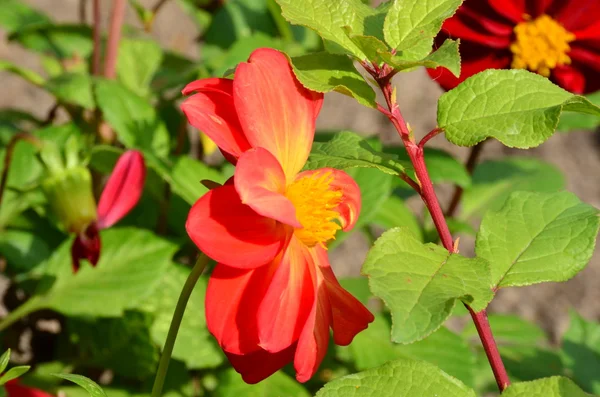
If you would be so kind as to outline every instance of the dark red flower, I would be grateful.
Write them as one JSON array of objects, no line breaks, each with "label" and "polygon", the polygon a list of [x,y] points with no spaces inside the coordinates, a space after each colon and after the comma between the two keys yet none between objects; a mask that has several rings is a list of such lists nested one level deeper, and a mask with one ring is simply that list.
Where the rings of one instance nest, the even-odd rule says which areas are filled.
[{"label": "dark red flower", "polygon": [[590,93],[600,89],[600,0],[465,0],[456,15],[446,21],[436,41],[439,46],[446,38],[461,39],[462,73],[458,79],[445,69],[441,68],[429,70],[429,74],[445,89],[451,89],[470,76],[486,69],[494,68],[499,69],[518,68],[527,69],[550,78],[553,82],[574,93]]}]

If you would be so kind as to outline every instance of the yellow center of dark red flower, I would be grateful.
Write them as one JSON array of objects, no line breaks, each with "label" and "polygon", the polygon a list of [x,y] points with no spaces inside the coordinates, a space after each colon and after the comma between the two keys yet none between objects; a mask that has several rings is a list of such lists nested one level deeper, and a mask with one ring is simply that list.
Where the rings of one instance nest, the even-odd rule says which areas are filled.
[{"label": "yellow center of dark red flower", "polygon": [[571,50],[569,43],[575,40],[575,35],[567,30],[558,22],[547,15],[543,15],[533,20],[529,20],[519,23],[514,29],[516,39],[509,48],[513,54],[512,68],[521,69],[527,69],[547,77],[550,76],[551,70],[558,66],[566,65],[571,63],[571,59],[567,54]]},{"label": "yellow center of dark red flower", "polygon": [[339,204],[343,195],[340,190],[332,189],[331,184],[333,177],[330,172],[316,172],[309,176],[301,178],[293,182],[286,190],[286,197],[294,204],[296,211],[296,216],[303,227],[295,229],[294,234],[299,239],[306,245],[310,247],[320,244],[324,245],[325,242],[334,238],[336,233],[341,227],[335,220],[340,215],[334,210]]}]

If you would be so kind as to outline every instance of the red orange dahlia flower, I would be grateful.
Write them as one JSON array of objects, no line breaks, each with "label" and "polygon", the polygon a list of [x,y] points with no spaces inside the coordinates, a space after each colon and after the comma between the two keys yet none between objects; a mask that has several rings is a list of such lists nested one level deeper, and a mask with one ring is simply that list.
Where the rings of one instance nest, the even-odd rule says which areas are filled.
[{"label": "red orange dahlia flower", "polygon": [[436,43],[440,44],[447,38],[461,38],[462,73],[458,79],[445,69],[439,68],[428,72],[444,89],[451,89],[470,76],[489,68],[516,68],[527,69],[550,78],[553,82],[574,93],[590,93],[600,89],[600,1],[596,0],[465,0],[456,14],[445,22]]},{"label": "red orange dahlia flower", "polygon": [[207,325],[234,367],[247,383],[257,383],[293,360],[297,381],[305,382],[315,373],[326,352],[331,327],[335,344],[346,345],[373,320],[372,314],[357,300],[340,286],[330,266],[325,245],[339,229],[350,230],[355,224],[361,205],[359,188],[350,176],[339,170],[328,168],[311,171],[301,171],[309,155],[315,131],[315,121],[322,105],[323,95],[304,88],[296,79],[285,55],[273,49],[259,49],[252,53],[248,62],[238,65],[233,80],[213,78],[191,82],[183,91],[184,95],[196,92],[181,105],[190,123],[211,138],[230,161],[237,164],[233,180],[207,193],[196,202],[189,214],[186,226],[189,236],[203,252],[218,262],[209,281],[206,298]]},{"label": "red orange dahlia flower", "polygon": [[114,169],[107,182],[101,195],[97,209],[97,218],[82,229],[78,231],[71,248],[72,264],[74,272],[78,271],[81,259],[85,259],[95,266],[99,260],[101,244],[99,230],[112,226],[126,215],[137,203],[142,195],[146,171],[143,156],[139,151],[130,150],[121,155],[116,164]]}]

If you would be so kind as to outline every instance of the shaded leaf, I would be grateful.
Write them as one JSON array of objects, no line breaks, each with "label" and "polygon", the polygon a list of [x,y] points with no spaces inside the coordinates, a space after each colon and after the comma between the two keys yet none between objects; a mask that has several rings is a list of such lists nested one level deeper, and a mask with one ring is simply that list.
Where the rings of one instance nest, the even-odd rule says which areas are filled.
[{"label": "shaded leaf", "polygon": [[277,372],[268,378],[257,384],[248,384],[244,382],[239,374],[232,369],[228,369],[220,373],[218,378],[219,386],[216,391],[215,396],[220,397],[240,397],[238,396],[251,397],[280,396],[291,397],[309,397],[310,395],[306,389],[300,384],[281,371]]},{"label": "shaded leaf", "polygon": [[92,82],[91,78],[88,74],[78,73],[65,73],[50,79],[45,83],[45,88],[53,94],[60,101],[65,103],[78,105],[90,110],[95,109],[95,103],[92,91]]},{"label": "shaded leaf", "polygon": [[291,58],[291,61],[295,75],[302,84],[311,90],[324,93],[334,91],[353,97],[360,103],[365,106],[376,108],[376,95],[373,89],[356,69],[351,59],[344,55],[332,54],[325,52],[320,52]]},{"label": "shaded leaf", "polygon": [[52,374],[55,376],[67,380],[76,384],[80,386],[88,392],[90,397],[106,397],[106,395],[100,386],[93,381],[88,378],[81,375],[73,374]]},{"label": "shaded leaf", "polygon": [[148,95],[152,78],[160,66],[163,55],[162,50],[156,42],[151,40],[131,39],[124,39],[120,41],[116,68],[118,77],[125,87],[139,95],[144,96]]},{"label": "shaded leaf", "polygon": [[600,394],[600,324],[592,322],[586,320],[575,312],[571,310],[569,328],[563,336],[562,341],[561,357],[563,362],[572,375],[573,379],[586,391],[596,394]]}]

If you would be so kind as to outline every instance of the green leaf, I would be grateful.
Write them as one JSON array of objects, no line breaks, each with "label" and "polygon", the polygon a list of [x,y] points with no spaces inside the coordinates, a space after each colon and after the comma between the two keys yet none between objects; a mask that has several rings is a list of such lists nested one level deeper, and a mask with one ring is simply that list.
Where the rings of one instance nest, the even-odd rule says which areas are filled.
[{"label": "green leaf", "polygon": [[[204,311],[204,300],[207,283],[207,278],[201,278],[196,285],[186,308],[172,355],[174,358],[184,361],[188,369],[198,369],[213,368],[221,364],[225,360],[221,350],[214,342],[206,327]],[[163,277],[160,284],[153,295],[142,304],[141,309],[154,315],[155,320],[151,327],[152,338],[157,345],[162,347],[165,343],[177,301],[186,280],[190,272],[189,268],[179,265],[172,265]]]},{"label": "green leaf", "polygon": [[425,362],[406,359],[401,359],[387,363],[377,368],[336,379],[328,383],[317,393],[315,397],[396,397],[400,396],[421,397],[437,396],[444,397],[475,397],[475,392],[456,379],[448,375],[433,365]]},{"label": "green leaf", "polygon": [[201,180],[210,180],[219,183],[225,183],[225,177],[214,169],[205,164],[186,156],[180,156],[177,160],[172,170],[171,175],[172,180],[171,184],[173,191],[182,197],[188,204],[192,205],[203,195],[209,190],[201,184]]},{"label": "green leaf", "polygon": [[11,349],[9,347],[0,357],[0,374],[4,372],[10,360],[11,353]]},{"label": "green leaf", "polygon": [[0,26],[9,34],[32,25],[50,23],[50,19],[45,15],[32,8],[20,0],[4,0],[0,2]]},{"label": "green leaf", "polygon": [[62,102],[81,106],[86,109],[91,110],[95,108],[95,103],[92,91],[92,80],[88,74],[78,73],[64,73],[47,81],[44,87]]},{"label": "green leaf", "polygon": [[30,366],[18,366],[10,369],[1,376],[0,377],[0,385],[3,385],[8,382],[14,379],[18,378],[30,370]]},{"label": "green leaf", "polygon": [[599,375],[600,367],[600,324],[587,321],[572,310],[570,313],[570,324],[568,329],[562,339],[562,344],[561,357],[565,366],[570,372],[573,378],[584,390],[596,394],[600,394],[600,379]]},{"label": "green leaf", "polygon": [[537,146],[549,138],[555,132],[562,111],[569,111],[600,116],[600,109],[584,97],[573,94],[555,85],[540,75],[523,70],[487,70],[469,78],[452,90],[442,95],[438,103],[438,125],[446,130],[446,139],[459,146],[472,146],[489,137],[493,137],[509,147],[528,148]]},{"label": "green leaf", "polygon": [[136,148],[153,153],[160,157],[165,157],[169,151],[169,135],[164,122],[159,118],[155,109],[144,99],[131,91],[118,82],[104,79],[99,79],[96,83],[95,88],[96,100],[106,120],[115,130],[120,141],[128,148]]},{"label": "green leaf", "polygon": [[392,313],[392,340],[399,343],[409,343],[424,338],[440,327],[450,315],[457,299],[462,299],[476,311],[483,310],[492,298],[492,294],[489,271],[489,264],[481,258],[466,258],[451,253],[436,244],[423,244],[414,237],[407,228],[393,228],[384,233],[369,252],[362,271],[368,276],[371,289],[376,296],[382,298]]},{"label": "green leaf", "polygon": [[0,230],[0,254],[5,257],[12,272],[24,272],[33,268],[50,256],[52,251],[39,231],[35,231],[12,229]]},{"label": "green leaf", "polygon": [[15,74],[29,82],[35,85],[40,86],[44,84],[45,80],[42,76],[32,70],[26,69],[8,61],[0,60],[0,71],[7,71],[11,73]]},{"label": "green leaf", "polygon": [[162,61],[162,50],[156,42],[151,40],[131,39],[123,39],[120,43],[116,68],[118,77],[125,87],[139,95],[144,97],[148,95],[150,90],[150,82],[160,66]]},{"label": "green leaf", "polygon": [[[70,252],[71,240],[64,243],[46,262],[42,276],[42,282],[34,299],[38,307],[50,308],[67,315],[84,315],[114,317],[121,316],[126,309],[133,308],[153,293],[171,262],[171,258],[176,248],[173,244],[164,240],[145,230],[129,228],[112,228],[101,232],[102,249],[100,259],[96,267],[84,266],[74,275],[72,271]],[[97,299],[101,296],[110,296],[110,305],[103,299]]]},{"label": "green leaf", "polygon": [[516,192],[511,195],[502,209],[497,212],[490,211],[483,217],[476,241],[476,255],[489,261],[494,288],[529,285],[543,282],[568,280],[584,268],[590,259],[594,249],[596,236],[600,225],[597,209],[580,201],[576,196],[568,192],[548,193]]},{"label": "green leaf", "polygon": [[540,379],[534,381],[518,383],[509,386],[502,394],[503,397],[593,397],[593,396],[584,392],[570,379],[563,377],[555,376],[555,377]]},{"label": "green leaf", "polygon": [[339,281],[343,288],[349,292],[356,298],[365,305],[369,304],[368,303],[369,299],[372,295],[368,285],[368,279],[365,277],[348,277],[339,279]]},{"label": "green leaf", "polygon": [[423,237],[423,232],[421,226],[413,213],[406,205],[403,200],[395,196],[391,196],[382,203],[373,219],[373,223],[387,229],[395,227],[403,226],[407,227],[410,231],[418,240],[422,241]]},{"label": "green leaf", "polygon": [[474,216],[481,215],[488,210],[497,210],[502,207],[511,193],[517,191],[550,192],[555,192],[565,188],[564,176],[554,165],[532,158],[511,157],[506,159],[493,161],[486,161],[480,164],[475,168],[472,178],[472,184],[465,189],[462,201],[462,211],[460,215],[461,220]]},{"label": "green leaf", "polygon": [[362,370],[373,368],[395,359],[406,358],[426,361],[435,365],[450,375],[455,377],[469,386],[473,387],[476,358],[468,345],[462,337],[453,333],[443,326],[431,335],[423,340],[407,345],[395,345],[390,340],[390,325],[388,319],[383,314],[376,314],[374,322],[370,324],[368,328],[357,335],[348,347],[338,347],[338,349],[347,349],[356,368]]},{"label": "green leaf", "polygon": [[327,48],[329,52],[341,54],[348,53],[362,60],[367,60],[366,56],[348,36],[345,29],[349,29],[354,35],[369,35],[382,36],[376,32],[381,29],[381,18],[380,11],[371,8],[358,0],[341,0],[337,1],[321,0],[276,0],[282,9],[282,14],[290,23],[305,26],[314,30],[328,43]]},{"label": "green leaf", "polygon": [[219,386],[216,393],[220,397],[240,397],[238,396],[251,397],[280,396],[291,397],[309,397],[310,395],[306,389],[300,384],[281,371],[277,372],[266,379],[257,384],[248,384],[244,382],[239,374],[232,369],[229,369],[220,373],[218,378]]},{"label": "green leaf", "polygon": [[461,60],[459,52],[459,46],[460,40],[455,40],[447,39],[438,49],[420,60],[413,60],[414,55],[407,56],[404,52],[399,55],[393,55],[390,53],[384,53],[381,58],[389,65],[398,71],[409,71],[416,67],[421,66],[432,69],[440,67],[446,68],[457,77],[460,75],[461,65]]},{"label": "green leaf", "polygon": [[83,376],[74,374],[52,374],[55,376],[67,380],[76,384],[83,388],[89,393],[90,397],[107,397],[106,395],[99,385],[98,385],[93,381]]},{"label": "green leaf", "polygon": [[[575,130],[591,130],[600,125],[600,117],[593,115],[574,113],[568,113],[561,115],[560,121],[556,130],[563,132],[569,132]],[[586,98],[596,106],[600,106],[600,91],[587,95]]]},{"label": "green leaf", "polygon": [[388,154],[375,151],[369,144],[367,140],[355,133],[345,131],[338,133],[328,142],[314,142],[308,161],[304,169],[317,169],[327,167],[342,169],[346,169],[358,167],[365,168],[376,168],[385,173],[392,175],[400,175],[406,170],[403,162],[399,161],[395,155]]},{"label": "green leaf", "polygon": [[293,67],[294,72],[299,81],[306,87],[312,90],[324,93],[334,91],[350,96],[354,97],[358,102],[367,107],[376,108],[376,96],[373,89],[356,69],[351,59],[344,55],[332,54],[325,52],[319,52],[292,58],[290,59]]},{"label": "green leaf", "polygon": [[65,361],[70,362],[74,361],[79,362],[81,367],[110,369],[117,375],[135,379],[142,379],[152,376],[156,371],[159,355],[155,344],[150,335],[150,327],[152,323],[151,315],[127,310],[121,318],[87,318],[69,317],[66,321],[66,331],[65,338],[68,338],[69,348],[69,353]]},{"label": "green leaf", "polygon": [[82,65],[84,60],[91,54],[93,49],[92,30],[90,26],[84,25],[58,24],[47,23],[30,25],[17,31],[9,36],[10,40],[16,41],[26,48],[44,54],[49,54],[56,58],[64,60],[78,60]]},{"label": "green leaf", "polygon": [[[433,39],[437,34],[441,28],[443,21],[453,15],[461,4],[463,0],[394,0],[384,22],[384,30],[385,40],[392,48],[403,51],[422,44],[420,43],[427,43],[430,50],[433,44]],[[423,56],[427,55],[430,51],[426,51]]]}]

